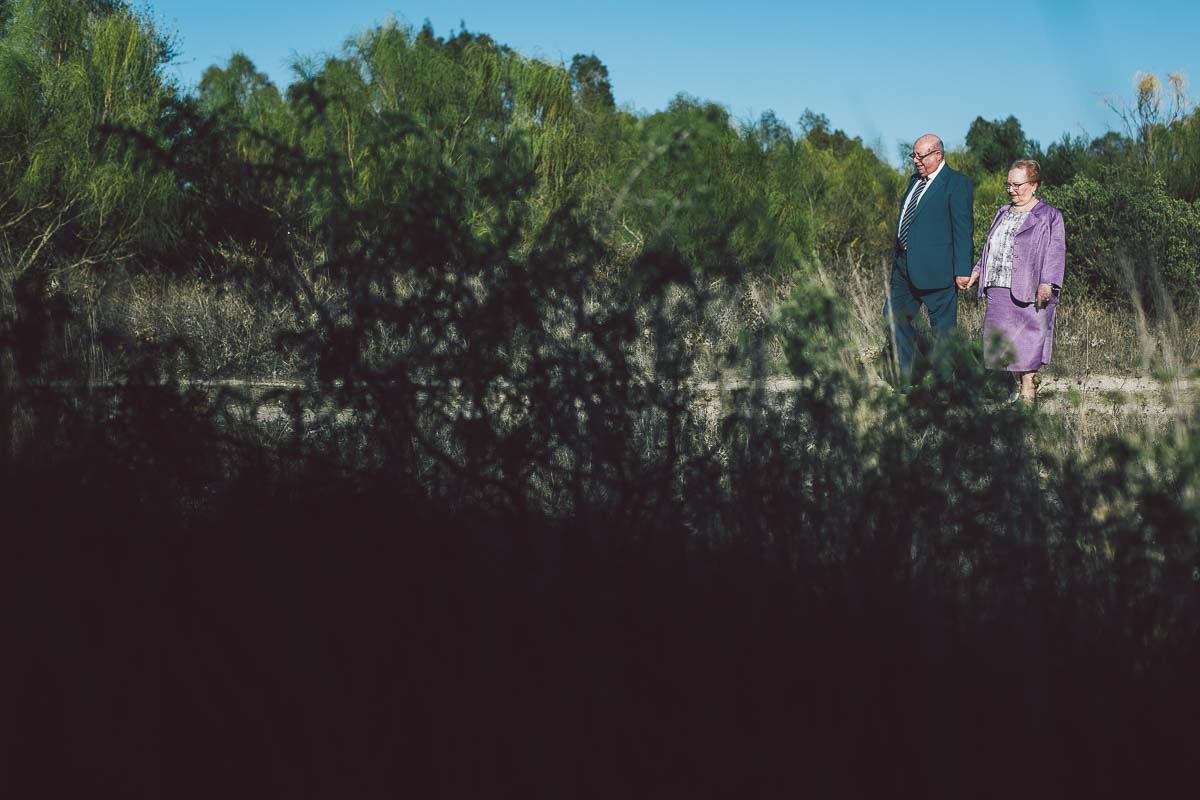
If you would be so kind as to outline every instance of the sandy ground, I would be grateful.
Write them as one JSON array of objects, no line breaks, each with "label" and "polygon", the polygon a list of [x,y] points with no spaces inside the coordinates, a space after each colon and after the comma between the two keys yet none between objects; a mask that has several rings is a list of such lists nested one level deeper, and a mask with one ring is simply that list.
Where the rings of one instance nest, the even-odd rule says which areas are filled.
[{"label": "sandy ground", "polygon": [[[1179,394],[1183,400],[1195,397],[1196,381],[1178,380],[1164,384],[1152,377],[1141,375],[1091,375],[1084,377],[1046,377],[1039,381],[1039,395],[1044,400],[1075,400],[1077,395],[1087,402],[1100,402],[1104,404],[1139,404],[1148,400],[1158,400],[1171,391]],[[774,393],[792,391],[800,385],[796,380],[783,377],[775,377],[767,380],[767,391]],[[719,384],[712,382],[698,383],[696,387],[701,393],[717,393]],[[747,388],[750,383],[736,380],[725,382],[722,386],[726,391]]]},{"label": "sandy ground", "polygon": [[1153,414],[1162,414],[1174,409],[1194,409],[1197,398],[1197,382],[1186,380],[1161,381],[1149,376],[1124,376],[1095,375],[1084,378],[1055,378],[1044,380],[1039,387],[1040,404],[1047,412],[1080,408],[1114,410],[1139,410]]}]

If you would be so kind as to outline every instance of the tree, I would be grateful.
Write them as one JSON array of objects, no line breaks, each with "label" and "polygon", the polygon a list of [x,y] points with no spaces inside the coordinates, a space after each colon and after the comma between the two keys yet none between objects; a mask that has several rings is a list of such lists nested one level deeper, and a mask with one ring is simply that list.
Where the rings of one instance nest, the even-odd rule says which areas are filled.
[{"label": "tree", "polygon": [[591,111],[605,111],[614,109],[615,105],[607,67],[593,54],[587,55],[577,54],[573,57],[569,70],[573,90],[584,109]]},{"label": "tree", "polygon": [[259,72],[251,60],[242,52],[235,52],[224,68],[214,65],[205,70],[200,81],[198,96],[202,109],[209,112],[221,111],[238,114],[248,121],[255,116],[256,107],[264,104],[273,105],[280,103],[282,98],[278,90],[265,73]]},{"label": "tree", "polygon": [[1200,110],[1194,108],[1184,119],[1171,126],[1168,131],[1162,167],[1166,174],[1168,189],[1176,196],[1189,201],[1200,199]]},{"label": "tree", "polygon": [[1108,131],[1104,135],[1093,139],[1088,146],[1088,152],[1095,165],[1101,168],[1108,167],[1118,167],[1127,159],[1132,149],[1132,142],[1116,131]]},{"label": "tree", "polygon": [[153,130],[171,92],[161,74],[166,44],[151,22],[119,2],[68,0],[18,0],[11,4],[0,47],[0,184],[6,187],[0,199],[0,230],[9,266],[20,272],[49,257],[65,268],[110,264],[132,258],[139,244],[165,235],[172,190],[170,179],[144,167],[110,132],[115,129]]},{"label": "tree", "polygon": [[1186,78],[1179,72],[1167,74],[1166,86],[1154,73],[1138,71],[1134,76],[1135,95],[1132,103],[1118,97],[1106,98],[1107,105],[1121,120],[1127,139],[1136,146],[1131,150],[1136,168],[1147,175],[1154,171],[1160,171],[1170,157],[1162,151],[1170,148],[1170,131],[1185,119],[1189,104],[1186,93]]},{"label": "tree", "polygon": [[1035,152],[1031,155],[1040,162],[1041,168],[1041,182],[1046,185],[1064,185],[1072,180],[1076,174],[1085,170],[1089,156],[1088,143],[1085,137],[1081,135],[1074,136],[1064,133],[1059,141],[1051,143],[1044,154]]},{"label": "tree", "polygon": [[1019,121],[1011,115],[1004,120],[988,121],[979,116],[972,122],[965,140],[967,150],[977,161],[980,167],[986,172],[1006,171],[1012,162],[1026,154],[1027,141]]},{"label": "tree", "polygon": [[806,108],[799,121],[799,127],[805,139],[817,150],[830,150],[839,158],[845,157],[855,150],[863,147],[860,137],[849,138],[841,129],[830,130],[830,122],[827,116],[823,114],[818,114]]},{"label": "tree", "polygon": [[169,240],[177,195],[175,182],[125,145],[124,130],[152,137],[172,93],[160,71],[172,48],[148,19],[117,0],[19,0],[5,5],[6,17],[0,37],[0,207],[0,316],[9,314],[18,294],[40,298],[44,305],[73,304],[82,308],[88,336],[84,346],[91,375],[99,374],[104,356],[99,348],[98,303],[124,265],[133,262],[145,249]]}]

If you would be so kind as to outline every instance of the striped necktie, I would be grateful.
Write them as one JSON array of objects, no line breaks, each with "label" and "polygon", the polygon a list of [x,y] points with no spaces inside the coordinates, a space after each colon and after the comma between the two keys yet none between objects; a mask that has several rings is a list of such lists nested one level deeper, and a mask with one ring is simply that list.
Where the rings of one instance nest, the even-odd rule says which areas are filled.
[{"label": "striped necktie", "polygon": [[897,238],[902,249],[906,248],[907,235],[911,221],[915,213],[919,199],[928,185],[929,178],[921,178],[914,189],[909,201],[900,225],[898,236]]}]

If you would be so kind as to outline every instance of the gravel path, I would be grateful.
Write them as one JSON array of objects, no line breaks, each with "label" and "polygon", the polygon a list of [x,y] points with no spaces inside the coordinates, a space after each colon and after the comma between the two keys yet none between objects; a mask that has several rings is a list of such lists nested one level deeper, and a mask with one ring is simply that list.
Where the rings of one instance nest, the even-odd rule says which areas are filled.
[{"label": "gravel path", "polygon": [[[1146,375],[1092,375],[1069,377],[1045,377],[1039,383],[1040,406],[1046,410],[1059,410],[1078,407],[1111,409],[1125,407],[1142,408],[1160,413],[1166,409],[1167,403],[1173,396],[1176,401],[1189,403],[1195,400],[1198,382],[1194,380],[1179,380],[1166,384]],[[722,383],[706,382],[697,384],[696,388],[702,393],[717,394],[721,388],[727,391],[748,388],[750,382],[733,380]],[[799,386],[798,380],[782,377],[767,379],[767,392],[774,393],[793,391]]]},{"label": "gravel path", "polygon": [[[1066,413],[1074,411],[1100,411],[1114,413],[1140,412],[1150,414],[1162,414],[1173,408],[1194,409],[1197,398],[1197,380],[1179,380],[1167,385],[1147,375],[1091,375],[1068,377],[1046,377],[1039,382],[1039,409],[1051,413]],[[286,380],[227,380],[180,382],[182,387],[214,390],[230,389],[256,396],[275,390],[304,389],[303,382]],[[712,404],[707,414],[719,413],[720,394],[750,387],[750,381],[728,380],[724,382],[700,382],[693,387]],[[286,419],[291,415],[282,403],[272,401],[260,404],[255,409],[255,418],[262,423]],[[779,376],[766,379],[766,392],[774,395],[794,391],[800,384],[794,379]],[[355,414],[354,410],[344,409],[337,413],[338,421],[349,421]],[[303,415],[310,421],[315,415],[307,408]]]}]

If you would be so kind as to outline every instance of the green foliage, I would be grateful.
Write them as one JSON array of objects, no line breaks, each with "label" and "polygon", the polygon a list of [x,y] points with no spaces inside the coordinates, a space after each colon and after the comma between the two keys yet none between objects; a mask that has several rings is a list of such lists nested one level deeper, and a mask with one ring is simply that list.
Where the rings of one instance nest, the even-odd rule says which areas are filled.
[{"label": "green foliage", "polygon": [[1155,160],[1155,166],[1166,178],[1167,190],[1174,196],[1190,201],[1200,200],[1200,109],[1193,109],[1190,114],[1170,125],[1160,140],[1160,148]]},{"label": "green foliage", "polygon": [[253,160],[253,151],[262,152],[256,145],[254,133],[261,137],[282,138],[288,134],[288,122],[282,96],[265,74],[257,71],[253,63],[243,53],[235,53],[225,67],[214,65],[205,70],[200,82],[196,99],[200,111],[209,115],[219,115],[224,124],[239,128],[240,138],[231,154],[245,160]]},{"label": "green foliage", "polygon": [[569,69],[573,88],[580,104],[587,111],[598,112],[611,111],[616,107],[612,92],[612,88],[607,67],[593,54],[588,55],[576,54],[572,59]]},{"label": "green foliage", "polygon": [[755,167],[746,161],[760,159],[759,154],[746,151],[724,108],[681,95],[674,98],[666,111],[651,115],[644,120],[641,133],[646,145],[645,166],[631,186],[628,215],[630,226],[641,233],[648,247],[659,248],[665,241],[699,269],[733,273],[753,262],[768,266],[774,258],[769,248],[770,237],[761,235],[763,228],[771,226],[763,193],[747,187],[743,180]]},{"label": "green foliage", "polygon": [[1028,156],[1039,161],[1042,168],[1042,182],[1049,186],[1060,186],[1070,182],[1077,175],[1087,175],[1093,177],[1119,169],[1129,169],[1135,146],[1129,139],[1114,131],[1110,131],[1100,137],[1096,137],[1089,142],[1084,136],[1064,134],[1060,140],[1051,144],[1043,153],[1036,143],[1031,143]]},{"label": "green foliage", "polygon": [[974,252],[977,258],[981,252],[991,225],[999,208],[1010,202],[1004,187],[1007,176],[1007,171],[983,175],[975,183],[973,218]]},{"label": "green foliage", "polygon": [[1045,189],[1041,196],[1063,211],[1068,243],[1067,289],[1075,294],[1091,292],[1108,300],[1124,300],[1134,293],[1151,307],[1160,305],[1163,297],[1186,304],[1196,301],[1200,287],[1200,207],[1168,195],[1163,179],[1156,176],[1140,181],[1127,172],[1102,172],[1098,179],[1081,175],[1065,186]]},{"label": "green foliage", "polygon": [[837,256],[859,261],[862,257],[889,253],[893,241],[897,199],[903,190],[904,179],[855,139],[853,145],[844,149],[845,156],[837,157],[837,145],[824,149],[814,147],[808,154],[809,186],[806,193],[813,215],[820,221],[819,255],[822,260],[831,260]]},{"label": "green foliage", "polygon": [[[438,38],[428,26],[416,32],[391,21],[349,42],[343,55],[308,67],[309,89],[292,88],[283,119],[271,91],[243,58],[223,70],[212,69],[201,86],[200,107],[240,131],[237,149],[267,138],[286,138],[311,157],[334,147],[352,168],[346,188],[350,197],[366,201],[380,185],[361,146],[361,132],[392,112],[401,113],[433,137],[464,188],[472,224],[486,226],[496,210],[470,196],[498,152],[526,153],[536,166],[540,187],[528,200],[543,215],[564,197],[574,197],[619,251],[630,255],[666,235],[697,265],[729,239],[737,256],[720,269],[786,275],[799,264],[837,254],[858,257],[885,249],[899,177],[871,152],[814,115],[800,141],[771,114],[752,126],[735,126],[724,109],[680,97],[665,111],[640,120],[614,107],[606,67],[594,56],[577,56],[568,68],[526,58],[482,35],[462,31],[447,39]],[[687,189],[663,166],[686,153],[693,162]],[[288,203],[303,203],[304,190],[295,190]]]},{"label": "green foliage", "polygon": [[0,203],[0,227],[11,242],[39,242],[16,257],[12,266],[20,271],[50,258],[62,266],[98,264],[129,259],[138,248],[167,237],[175,188],[170,181],[146,168],[104,131],[117,127],[143,131],[153,128],[170,94],[160,74],[164,44],[150,22],[118,3],[59,0],[19,0],[14,3],[0,43],[0,178],[6,189]]},{"label": "green foliage", "polygon": [[1041,166],[1042,181],[1049,186],[1060,186],[1069,182],[1078,173],[1082,172],[1088,161],[1088,144],[1085,137],[1064,133],[1060,140],[1050,144],[1045,153],[1035,153],[1034,156]]},{"label": "green foliage", "polygon": [[1011,115],[1004,120],[987,121],[978,116],[971,124],[966,135],[965,143],[968,151],[981,171],[986,172],[1006,171],[1011,163],[1026,154],[1028,144],[1020,123],[1015,117]]},{"label": "green foliage", "polygon": [[818,114],[807,108],[800,117],[799,124],[800,131],[805,139],[816,149],[824,151],[830,151],[839,158],[847,156],[856,149],[861,147],[861,141],[856,137],[852,139],[840,130],[830,130],[830,122],[827,116],[823,114]]}]

